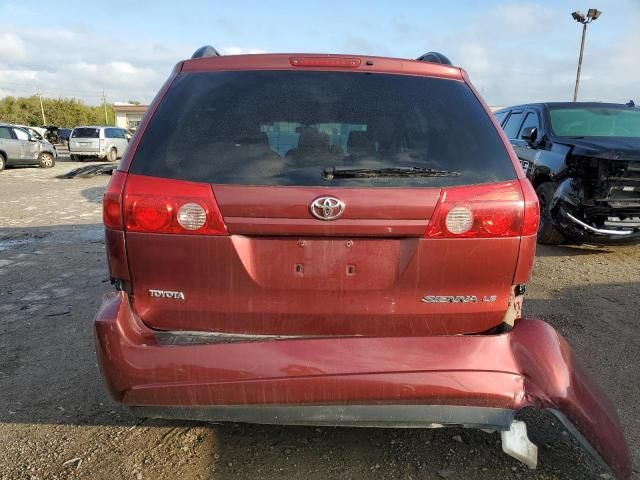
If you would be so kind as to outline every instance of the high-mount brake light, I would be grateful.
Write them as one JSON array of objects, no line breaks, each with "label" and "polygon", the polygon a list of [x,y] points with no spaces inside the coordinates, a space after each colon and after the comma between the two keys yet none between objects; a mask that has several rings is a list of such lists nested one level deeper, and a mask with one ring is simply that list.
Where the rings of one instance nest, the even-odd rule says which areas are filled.
[{"label": "high-mount brake light", "polygon": [[360,66],[362,62],[361,58],[353,57],[321,56],[294,56],[289,58],[290,64],[295,67],[329,67],[352,68],[356,68]]},{"label": "high-mount brake light", "polygon": [[444,189],[425,233],[425,237],[442,238],[480,238],[513,237],[524,235],[532,235],[536,233],[538,223],[537,202],[531,186],[526,180],[492,184],[455,187]]},{"label": "high-mount brake light", "polygon": [[227,235],[227,230],[217,204],[211,185],[207,184],[135,175],[129,175],[126,184],[124,194],[124,224],[127,231],[137,232],[181,234]]},{"label": "high-mount brake light", "polygon": [[123,229],[122,208],[122,193],[127,174],[116,170],[113,172],[112,177],[105,191],[103,198],[103,222],[105,227],[110,229],[119,230]]}]

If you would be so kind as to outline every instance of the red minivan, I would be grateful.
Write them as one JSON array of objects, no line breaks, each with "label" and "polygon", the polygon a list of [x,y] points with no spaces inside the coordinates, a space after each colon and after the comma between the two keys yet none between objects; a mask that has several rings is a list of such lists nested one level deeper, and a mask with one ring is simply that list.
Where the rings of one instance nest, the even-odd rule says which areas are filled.
[{"label": "red minivan", "polygon": [[417,61],[363,56],[288,54],[220,56],[211,47],[178,64],[150,108],[103,198],[109,270],[117,291],[106,296],[95,322],[98,358],[112,396],[142,416],[261,423],[409,427],[464,426],[500,430],[503,450],[533,467],[538,455],[516,413],[527,406],[550,410],[600,460],[622,479],[631,474],[628,449],[614,408],[579,365],[566,342],[546,322],[520,319],[522,297],[532,269],[539,213],[536,196],[506,138],[464,72],[439,54],[427,54]]}]

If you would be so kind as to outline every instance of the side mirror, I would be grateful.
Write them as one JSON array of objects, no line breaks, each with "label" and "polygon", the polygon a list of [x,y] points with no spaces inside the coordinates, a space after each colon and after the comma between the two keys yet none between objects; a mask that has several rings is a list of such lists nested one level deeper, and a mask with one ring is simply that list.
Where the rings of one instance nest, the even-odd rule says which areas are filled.
[{"label": "side mirror", "polygon": [[38,141],[37,139],[30,135],[29,138],[28,142],[29,141],[30,142],[34,142],[34,143]]},{"label": "side mirror", "polygon": [[522,131],[521,135],[521,139],[527,141],[530,145],[534,144],[537,138],[537,128],[535,127],[527,127]]}]

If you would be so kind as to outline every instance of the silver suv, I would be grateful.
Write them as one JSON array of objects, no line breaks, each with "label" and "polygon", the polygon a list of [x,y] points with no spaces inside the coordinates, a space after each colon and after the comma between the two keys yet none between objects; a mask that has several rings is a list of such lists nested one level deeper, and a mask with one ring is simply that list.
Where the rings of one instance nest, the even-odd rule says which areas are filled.
[{"label": "silver suv", "polygon": [[54,166],[58,155],[54,146],[49,141],[37,139],[33,136],[25,129],[11,124],[0,124],[0,171],[2,171],[6,165],[38,165],[43,168],[50,168]]},{"label": "silver suv", "polygon": [[80,161],[88,157],[95,157],[113,162],[122,157],[127,148],[131,136],[125,129],[117,127],[91,126],[82,126],[74,128],[70,135],[69,146],[69,150],[72,161]]}]

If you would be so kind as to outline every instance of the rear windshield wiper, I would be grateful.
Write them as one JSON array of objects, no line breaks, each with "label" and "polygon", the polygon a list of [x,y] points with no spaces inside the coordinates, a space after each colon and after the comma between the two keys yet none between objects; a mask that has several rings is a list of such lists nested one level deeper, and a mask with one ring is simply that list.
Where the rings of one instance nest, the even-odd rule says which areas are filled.
[{"label": "rear windshield wiper", "polygon": [[462,172],[443,170],[438,170],[429,168],[409,167],[399,167],[377,168],[373,169],[363,168],[332,167],[327,168],[323,171],[322,178],[326,180],[331,180],[334,178],[362,178],[385,177],[445,177],[460,176]]}]

